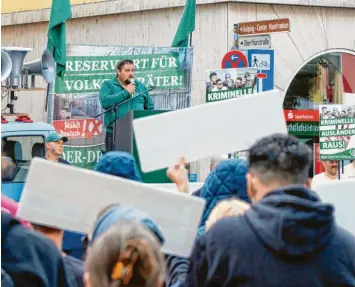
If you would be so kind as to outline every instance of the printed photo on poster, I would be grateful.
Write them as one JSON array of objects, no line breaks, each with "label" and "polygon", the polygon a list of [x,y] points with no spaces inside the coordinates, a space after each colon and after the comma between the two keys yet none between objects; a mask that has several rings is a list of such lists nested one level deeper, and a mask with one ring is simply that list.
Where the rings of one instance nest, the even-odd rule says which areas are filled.
[{"label": "printed photo on poster", "polygon": [[347,105],[319,105],[319,111],[320,119],[319,123],[320,141],[320,156],[321,160],[335,160],[337,161],[351,159],[355,159],[355,106]]},{"label": "printed photo on poster", "polygon": [[257,69],[249,68],[239,68],[237,69],[234,68],[230,69],[216,69],[207,71],[206,92],[206,102],[211,102],[241,97],[246,95],[253,94],[257,92],[256,85],[256,77]]}]

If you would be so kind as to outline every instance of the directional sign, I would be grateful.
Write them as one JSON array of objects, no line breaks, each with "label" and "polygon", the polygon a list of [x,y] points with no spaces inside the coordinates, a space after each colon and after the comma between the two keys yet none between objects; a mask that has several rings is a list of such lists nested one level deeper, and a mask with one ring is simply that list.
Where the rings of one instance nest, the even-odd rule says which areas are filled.
[{"label": "directional sign", "polygon": [[238,28],[238,34],[241,35],[267,34],[281,32],[289,32],[290,30],[290,20],[288,19],[276,19],[274,20],[261,21],[251,22],[239,23]]},{"label": "directional sign", "polygon": [[268,91],[274,89],[274,50],[255,49],[245,51],[248,57],[249,67],[258,69],[257,75],[258,81],[258,92]]},{"label": "directional sign", "polygon": [[223,69],[230,68],[243,68],[248,67],[248,62],[247,58],[243,52],[235,50],[229,52],[223,57],[222,62],[222,67]]},{"label": "directional sign", "polygon": [[239,37],[238,44],[238,49],[240,50],[259,49],[270,49],[271,47],[271,36],[269,35],[256,35],[254,36],[245,36]]}]

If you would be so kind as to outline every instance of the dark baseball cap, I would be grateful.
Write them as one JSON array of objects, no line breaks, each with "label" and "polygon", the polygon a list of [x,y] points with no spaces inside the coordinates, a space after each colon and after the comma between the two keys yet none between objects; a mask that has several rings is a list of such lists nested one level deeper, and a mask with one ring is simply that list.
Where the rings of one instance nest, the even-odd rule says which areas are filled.
[{"label": "dark baseball cap", "polygon": [[46,139],[45,143],[52,142],[57,142],[61,140],[63,140],[63,142],[67,142],[68,140],[68,138],[64,136],[62,136],[56,133],[51,133]]}]

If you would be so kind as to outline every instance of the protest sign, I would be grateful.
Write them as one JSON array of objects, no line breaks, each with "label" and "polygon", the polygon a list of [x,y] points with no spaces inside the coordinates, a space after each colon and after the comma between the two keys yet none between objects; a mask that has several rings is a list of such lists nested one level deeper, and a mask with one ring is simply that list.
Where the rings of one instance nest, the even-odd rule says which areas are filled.
[{"label": "protest sign", "polygon": [[346,229],[355,235],[355,227],[354,223],[355,213],[354,205],[355,199],[355,179],[344,179],[340,180],[336,180],[322,184],[318,185],[315,190],[320,197],[324,203],[331,203],[335,208],[335,218],[337,223],[342,227]]},{"label": "protest sign", "polygon": [[319,113],[320,117],[319,124],[320,148],[320,159],[324,161],[328,160],[331,161],[337,161],[351,159],[355,159],[355,106],[345,105],[319,105]]},{"label": "protest sign", "polygon": [[[153,187],[162,188],[165,190],[169,190],[175,192],[179,192],[177,187],[175,183],[163,183],[159,184],[148,184]],[[190,181],[189,186],[189,192],[190,194],[196,191],[202,187],[204,183],[205,182],[201,182],[191,183]]]},{"label": "protest sign", "polygon": [[229,99],[242,97],[248,95],[253,94],[257,92],[256,87],[256,77],[257,69],[249,68],[240,68],[236,69],[223,69],[209,70],[207,71],[206,94],[206,102],[212,102]]},{"label": "protest sign", "polygon": [[68,137],[69,139],[78,138],[90,138],[101,135],[103,128],[103,123],[101,120],[91,119],[75,119],[73,120],[58,120],[53,122],[53,126],[54,126],[58,134]]},{"label": "protest sign", "polygon": [[[189,256],[196,234],[204,208],[205,203],[203,199],[154,187],[137,182],[88,170],[48,161],[36,157],[32,161],[19,205],[18,217],[34,223],[66,230],[83,233],[89,232],[99,211],[110,204],[117,203],[123,206],[132,206],[148,214],[156,223],[163,232],[166,241],[162,251],[180,256]],[[53,174],[57,181],[61,184],[53,184]]]},{"label": "protest sign", "polygon": [[227,154],[233,151],[243,151],[248,149],[254,142],[262,137],[275,133],[287,133],[287,129],[282,106],[283,100],[278,90],[270,91],[241,98],[222,101],[198,106],[134,120],[133,124],[142,170],[148,172],[171,166],[175,164],[182,155],[186,161],[190,162],[219,154]]}]

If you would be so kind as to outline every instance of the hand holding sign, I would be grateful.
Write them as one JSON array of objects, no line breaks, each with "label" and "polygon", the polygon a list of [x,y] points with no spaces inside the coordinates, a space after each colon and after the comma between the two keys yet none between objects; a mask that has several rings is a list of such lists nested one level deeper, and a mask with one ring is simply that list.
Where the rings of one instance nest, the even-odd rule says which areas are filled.
[{"label": "hand holding sign", "polygon": [[172,167],[171,167],[167,170],[167,174],[168,178],[172,180],[177,186],[179,191],[182,192],[188,193],[189,191],[188,170],[184,167],[186,166],[185,159],[181,157],[178,164]]}]

